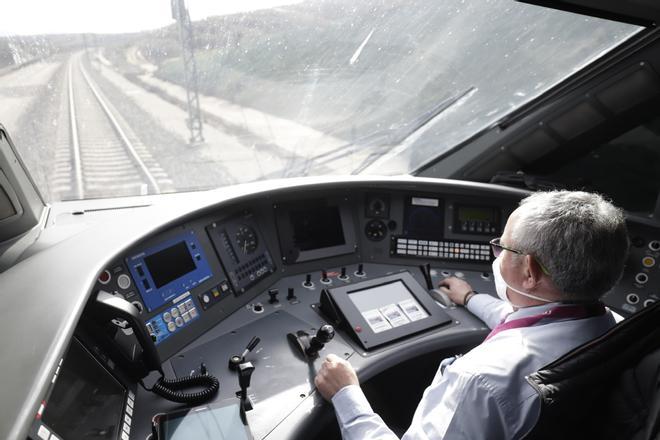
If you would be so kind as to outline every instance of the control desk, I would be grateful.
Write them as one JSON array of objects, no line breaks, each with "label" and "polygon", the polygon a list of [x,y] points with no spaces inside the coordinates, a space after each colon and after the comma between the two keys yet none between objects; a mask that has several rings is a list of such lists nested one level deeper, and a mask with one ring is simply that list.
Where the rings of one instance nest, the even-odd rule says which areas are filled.
[{"label": "control desk", "polygon": [[[495,294],[491,271],[492,254],[488,242],[501,234],[508,217],[526,192],[492,185],[426,179],[402,180],[355,179],[336,183],[286,185],[279,189],[249,192],[211,203],[159,225],[116,255],[109,255],[91,287],[86,306],[56,370],[30,432],[31,437],[77,438],[83,430],[111,439],[145,439],[151,432],[152,417],[185,407],[145,390],[155,383],[154,362],[162,363],[163,374],[171,380],[207,372],[220,380],[214,403],[238,402],[237,391],[250,404],[245,416],[255,439],[313,438],[332,412],[314,389],[313,379],[325,355],[331,352],[351,361],[363,382],[405,361],[429,354],[455,354],[478,344],[488,332],[485,325],[465,310],[445,302],[431,291],[444,276],[464,277],[479,293]],[[659,299],[660,235],[657,222],[629,216],[632,248],[623,279],[603,298],[608,306],[626,317]],[[232,358],[251,363],[250,388],[242,388]],[[98,303],[128,306],[129,314],[100,313]],[[334,338],[326,333],[328,323],[334,327]],[[75,385],[76,393],[65,395]]]}]

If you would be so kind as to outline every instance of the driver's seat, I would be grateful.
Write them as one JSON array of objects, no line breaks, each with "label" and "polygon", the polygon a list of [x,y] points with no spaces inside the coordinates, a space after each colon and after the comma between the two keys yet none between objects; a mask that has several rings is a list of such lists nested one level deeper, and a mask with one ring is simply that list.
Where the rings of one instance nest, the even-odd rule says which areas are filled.
[{"label": "driver's seat", "polygon": [[525,439],[610,439],[641,440],[660,439],[660,301],[618,324],[602,336],[577,348],[526,378],[537,391],[541,400],[541,413],[537,423]]}]

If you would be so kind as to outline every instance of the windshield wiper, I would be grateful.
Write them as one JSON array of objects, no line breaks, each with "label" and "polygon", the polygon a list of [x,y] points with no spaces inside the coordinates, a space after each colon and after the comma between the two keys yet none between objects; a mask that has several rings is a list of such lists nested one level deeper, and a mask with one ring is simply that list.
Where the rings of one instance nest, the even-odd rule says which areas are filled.
[{"label": "windshield wiper", "polygon": [[394,155],[399,153],[407,148],[413,142],[407,142],[416,134],[420,134],[427,125],[431,125],[440,115],[459,103],[463,102],[465,98],[469,97],[478,89],[474,86],[471,86],[464,91],[448,98],[442,101],[430,109],[415,118],[408,123],[403,125],[398,135],[392,143],[388,144],[381,144],[382,147],[389,146],[387,147],[398,146],[395,150],[399,150],[394,152],[389,148],[387,152],[381,151],[373,151],[358,167],[353,170],[351,174],[359,174],[381,157],[386,153]]},{"label": "windshield wiper", "polygon": [[471,86],[461,93],[456,94],[440,102],[423,113],[419,115],[407,123],[401,126],[399,130],[397,131],[398,135],[390,145],[397,145],[403,142],[414,133],[429,123],[438,116],[450,108],[462,99],[477,90],[475,86]]},{"label": "windshield wiper", "polygon": [[441,101],[429,109],[406,122],[390,128],[379,130],[353,140],[332,150],[309,158],[304,171],[315,161],[323,159],[328,163],[344,157],[347,150],[351,150],[357,146],[364,147],[378,147],[378,151],[373,152],[350,174],[357,174],[363,169],[383,154],[383,148],[388,150],[395,146],[400,145],[413,134],[427,125],[444,112],[453,106],[467,96],[471,94],[477,89],[474,85],[463,91]]}]

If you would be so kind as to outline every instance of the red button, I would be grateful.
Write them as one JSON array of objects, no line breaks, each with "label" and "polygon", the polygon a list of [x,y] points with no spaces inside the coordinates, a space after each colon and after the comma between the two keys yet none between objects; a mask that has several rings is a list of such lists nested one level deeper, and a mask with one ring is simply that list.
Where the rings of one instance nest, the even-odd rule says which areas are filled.
[{"label": "red button", "polygon": [[361,325],[360,327],[359,325],[355,327],[355,331],[358,333],[360,333],[362,330]]},{"label": "red button", "polygon": [[109,271],[107,270],[105,270],[105,271],[101,273],[98,279],[102,284],[106,284],[110,281],[111,275]]}]

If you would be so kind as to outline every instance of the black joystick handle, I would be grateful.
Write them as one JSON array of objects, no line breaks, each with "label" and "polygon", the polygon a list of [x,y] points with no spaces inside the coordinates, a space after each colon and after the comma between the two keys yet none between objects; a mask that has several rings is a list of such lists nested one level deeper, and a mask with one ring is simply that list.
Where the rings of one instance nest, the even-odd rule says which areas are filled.
[{"label": "black joystick handle", "polygon": [[277,297],[279,293],[278,289],[270,289],[268,292],[269,298],[269,302],[270,304],[274,304],[279,303],[279,301]]},{"label": "black joystick handle", "polygon": [[318,352],[324,347],[324,345],[333,339],[335,335],[335,331],[333,326],[327,324],[320,327],[315,336],[312,336],[302,330],[292,333],[287,334],[287,337],[291,343],[295,346],[304,357],[309,360],[316,358],[318,356]]},{"label": "black joystick handle", "polygon": [[306,277],[304,284],[305,287],[311,287],[312,285],[311,278],[311,274],[307,274]]},{"label": "black joystick handle", "polygon": [[354,273],[358,276],[364,276],[365,274],[365,272],[363,270],[363,265],[361,262],[358,266],[358,270]]},{"label": "black joystick handle", "polygon": [[328,324],[321,326],[314,337],[312,337],[309,343],[309,347],[306,351],[306,354],[312,357],[316,357],[319,351],[323,348],[325,344],[329,342],[333,339],[335,335],[335,331],[332,325]]},{"label": "black joystick handle", "polygon": [[289,300],[294,300],[297,298],[293,287],[289,287],[288,290],[286,299]]},{"label": "black joystick handle", "polygon": [[335,331],[332,325],[327,324],[322,326],[318,330],[316,334],[312,339],[312,341],[317,340],[324,344],[329,342],[333,339],[335,335]]},{"label": "black joystick handle", "polygon": [[347,278],[346,277],[346,267],[342,267],[341,269],[341,273],[340,277],[343,279]]},{"label": "black joystick handle", "polygon": [[325,283],[329,282],[330,280],[328,278],[328,274],[326,270],[322,270],[322,276],[321,281]]}]

